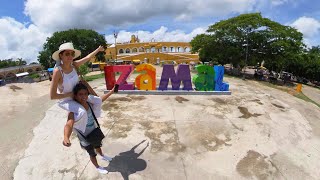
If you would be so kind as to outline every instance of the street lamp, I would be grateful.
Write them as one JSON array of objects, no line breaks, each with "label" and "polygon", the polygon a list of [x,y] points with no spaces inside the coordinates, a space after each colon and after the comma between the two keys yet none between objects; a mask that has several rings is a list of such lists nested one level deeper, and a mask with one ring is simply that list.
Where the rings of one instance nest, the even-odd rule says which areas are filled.
[{"label": "street lamp", "polygon": [[115,44],[115,53],[114,64],[115,66],[115,62],[117,58],[117,54],[116,41],[118,34],[115,30],[114,32]]},{"label": "street lamp", "polygon": [[243,77],[241,78],[245,79],[246,68],[247,64],[248,56],[248,48],[249,44],[248,41],[248,37],[246,34],[246,44],[242,45],[245,46],[246,46],[245,55],[245,61],[243,71]]},{"label": "street lamp", "polygon": [[245,43],[246,49],[246,55],[245,59],[244,70],[243,79],[245,79],[246,68],[248,59],[248,53],[249,39],[249,33],[251,33],[252,27],[253,26],[249,25],[246,30],[246,45]]}]

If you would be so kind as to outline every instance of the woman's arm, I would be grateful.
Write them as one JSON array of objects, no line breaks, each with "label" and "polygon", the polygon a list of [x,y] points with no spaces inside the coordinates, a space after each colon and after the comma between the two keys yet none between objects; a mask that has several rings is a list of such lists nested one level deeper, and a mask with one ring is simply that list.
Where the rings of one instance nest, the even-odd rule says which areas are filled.
[{"label": "woman's arm", "polygon": [[57,93],[58,83],[59,81],[62,77],[61,73],[58,68],[55,68],[53,72],[53,73],[50,89],[50,96],[51,100],[56,99],[60,99],[68,97],[73,97],[73,93],[72,92],[64,94],[59,94]]},{"label": "woman's arm", "polygon": [[92,58],[99,52],[105,51],[104,50],[103,46],[99,46],[98,48],[89,54],[85,57],[79,60],[73,62],[74,66],[78,67],[88,61]]}]

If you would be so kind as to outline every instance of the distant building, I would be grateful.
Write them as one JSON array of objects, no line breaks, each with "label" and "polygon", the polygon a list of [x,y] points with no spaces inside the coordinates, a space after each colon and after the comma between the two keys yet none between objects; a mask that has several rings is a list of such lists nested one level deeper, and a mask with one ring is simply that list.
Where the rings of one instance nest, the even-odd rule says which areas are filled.
[{"label": "distant building", "polygon": [[139,38],[132,34],[130,42],[126,43],[117,43],[116,46],[113,44],[106,49],[106,59],[112,60],[116,60],[126,62],[137,62],[154,64],[158,64],[163,62],[167,63],[171,63],[174,61],[177,63],[182,63],[199,62],[199,58],[198,54],[191,54],[190,49],[191,51],[191,45],[187,42],[155,42],[155,40],[151,40],[151,42],[140,42]]},{"label": "distant building", "polygon": [[5,68],[0,69],[0,79],[11,79],[16,77],[16,74],[19,74],[24,72],[28,72],[29,74],[40,71],[44,68],[40,65],[42,64],[33,64],[31,65],[27,65],[17,66]]}]

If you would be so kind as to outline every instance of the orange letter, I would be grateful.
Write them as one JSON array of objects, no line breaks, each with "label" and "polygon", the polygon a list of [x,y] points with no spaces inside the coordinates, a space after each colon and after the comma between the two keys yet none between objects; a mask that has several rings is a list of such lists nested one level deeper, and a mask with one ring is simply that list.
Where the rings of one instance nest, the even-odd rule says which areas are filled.
[{"label": "orange letter", "polygon": [[136,69],[137,72],[146,71],[146,73],[145,74],[141,74],[136,77],[135,82],[137,89],[142,90],[156,90],[156,69],[150,64],[141,64],[137,66]]}]

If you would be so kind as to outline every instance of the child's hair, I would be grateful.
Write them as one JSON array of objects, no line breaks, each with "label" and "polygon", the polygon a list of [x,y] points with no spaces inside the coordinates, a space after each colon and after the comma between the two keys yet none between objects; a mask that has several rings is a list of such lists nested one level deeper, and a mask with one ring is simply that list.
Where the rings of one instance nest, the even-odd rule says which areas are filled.
[{"label": "child's hair", "polygon": [[86,87],[83,83],[79,82],[80,83],[77,83],[73,89],[73,94],[76,95],[77,95],[77,93],[81,90],[87,90],[89,93],[88,87],[87,89],[87,85]]}]

